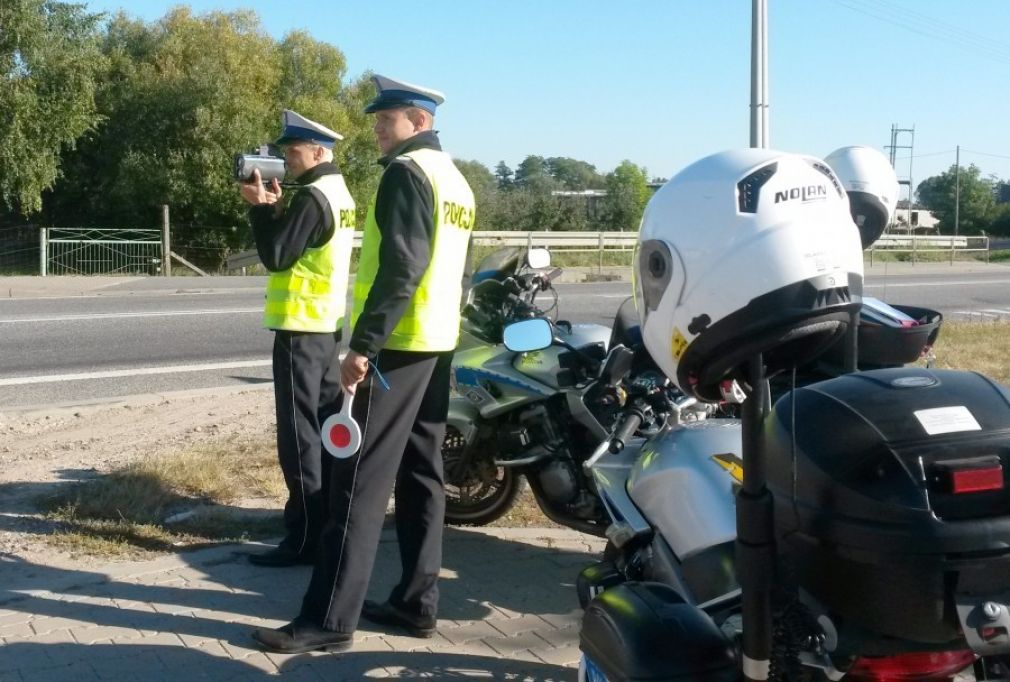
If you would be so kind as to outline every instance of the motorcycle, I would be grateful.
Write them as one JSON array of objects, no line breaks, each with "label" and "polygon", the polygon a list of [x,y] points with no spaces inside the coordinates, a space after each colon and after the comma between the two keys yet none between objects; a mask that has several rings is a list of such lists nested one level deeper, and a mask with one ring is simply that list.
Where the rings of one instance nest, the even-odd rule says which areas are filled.
[{"label": "motorcycle", "polygon": [[[619,359],[623,344],[612,345],[601,374],[621,374],[611,363],[624,364],[623,407],[611,433],[582,465],[593,474],[598,495],[610,518],[605,560],[584,570],[578,581],[579,598],[587,613],[582,635],[584,657],[580,679],[737,679],[742,600],[735,550],[737,532],[736,497],[743,484],[741,419],[718,414],[721,409],[686,398],[662,379],[639,346],[632,363]],[[996,515],[969,495],[1002,491],[1001,465],[990,456],[970,457],[950,463],[935,451],[925,454],[925,471],[934,471],[932,513],[906,519],[908,534],[920,542],[917,559],[873,561],[836,556],[835,549],[812,549],[792,538],[795,527],[780,535],[780,561],[789,577],[775,594],[776,627],[769,679],[944,680],[993,679],[1010,673],[1001,655],[1008,649],[1005,598],[989,575],[1007,562],[988,557],[993,547],[978,551]],[[917,322],[913,328],[888,329],[872,322],[860,326],[861,366],[873,366],[858,379],[848,376],[813,384],[819,392],[846,397],[850,407],[878,428],[908,406],[898,399],[891,412],[875,418],[867,407],[876,398],[852,386],[868,377],[899,386],[952,386],[930,399],[939,405],[955,396],[973,412],[981,410],[992,382],[964,372],[939,372],[899,366],[929,352],[942,320],[936,312],[905,306],[896,312]],[[830,449],[823,439],[798,456],[793,441],[797,417],[778,404],[780,433],[771,439],[769,483],[782,500],[775,513],[803,525],[803,510],[822,505],[827,492],[805,495],[789,479],[790,466],[807,474],[825,467],[848,443]],[[977,519],[971,539],[956,539],[928,525],[938,515],[944,519]],[[657,654],[657,642],[668,648],[672,637],[695,654],[689,662]],[[614,340],[635,344],[635,328],[626,326],[627,305],[615,320]],[[536,349],[551,337],[532,328],[525,338],[508,344],[516,350]],[[889,552],[885,539],[869,533],[861,539],[860,554]],[[997,434],[960,441],[959,446],[966,454],[978,454]],[[954,492],[954,475],[989,477],[983,485]],[[883,311],[896,311],[870,299],[861,318],[878,322]],[[839,481],[822,475],[821,487],[838,496]],[[831,509],[827,517],[843,525],[852,511]],[[909,598],[898,609],[885,598],[893,592]],[[824,364],[797,373],[813,381]],[[831,412],[814,431],[830,433]],[[826,408],[820,403],[804,416],[814,420]],[[902,450],[901,438],[891,437],[890,452]],[[942,583],[954,574],[960,582],[956,590]],[[785,403],[798,400],[804,393],[786,393]],[[929,555],[927,546],[937,541],[941,547]],[[824,524],[824,510],[816,511],[817,523]],[[965,556],[949,557],[955,545]],[[671,621],[669,609],[683,607]],[[860,589],[846,586],[856,576]],[[944,611],[953,598],[958,608]]]},{"label": "motorcycle", "polygon": [[[796,373],[771,412],[751,415],[750,428],[740,413],[687,399],[647,364],[625,305],[615,321],[615,338],[636,348],[638,370],[625,377],[626,400],[612,433],[586,462],[610,521],[605,557],[578,576],[578,595],[584,610],[580,680],[739,680],[745,571],[736,548],[739,494],[745,484],[743,446],[750,432],[766,458],[768,487],[774,492],[775,581],[769,607],[774,614],[770,668],[749,674],[746,679],[867,680],[1008,680],[1010,641],[1005,570],[1010,560],[997,532],[1005,523],[1004,470],[1010,449],[1003,432],[1010,423],[1010,393],[973,373],[900,367],[932,348],[942,320],[937,312],[903,306],[898,312],[916,321],[915,327],[881,327],[881,307],[871,300],[861,317],[859,365],[868,371],[825,379],[823,364]],[[930,409],[987,415],[983,425],[925,427],[937,442],[925,445],[914,428]],[[866,454],[859,474],[839,467],[856,439]],[[976,476],[986,480],[974,486],[954,481]]]},{"label": "motorcycle", "polygon": [[[514,248],[497,251],[486,257],[476,269],[463,310],[461,341],[453,360],[453,380],[446,434],[442,449],[447,496],[446,523],[464,525],[485,525],[501,517],[514,505],[526,479],[543,513],[554,522],[601,537],[609,523],[588,471],[582,465],[589,451],[609,433],[620,408],[614,397],[616,381],[600,372],[609,347],[610,327],[554,321],[548,342],[535,352],[523,353],[509,348],[509,333],[521,334],[522,322],[557,314],[557,292],[550,285],[561,269],[550,270],[547,250]],[[552,296],[551,304],[540,309],[536,298],[544,293]]]}]

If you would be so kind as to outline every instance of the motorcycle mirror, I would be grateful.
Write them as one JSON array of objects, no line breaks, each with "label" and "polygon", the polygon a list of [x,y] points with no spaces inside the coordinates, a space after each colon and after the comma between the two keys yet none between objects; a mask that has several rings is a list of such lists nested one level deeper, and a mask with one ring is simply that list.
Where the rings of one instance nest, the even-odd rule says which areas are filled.
[{"label": "motorcycle mirror", "polygon": [[553,332],[550,324],[546,319],[535,318],[512,323],[505,327],[503,333],[503,342],[507,349],[514,352],[526,352],[545,349],[553,344]]},{"label": "motorcycle mirror", "polygon": [[615,386],[630,372],[634,355],[634,351],[622,345],[617,345],[611,349],[600,372],[600,380],[610,386]]},{"label": "motorcycle mirror", "polygon": [[527,254],[526,259],[527,265],[533,269],[540,269],[549,267],[551,262],[550,253],[547,248],[530,248]]}]

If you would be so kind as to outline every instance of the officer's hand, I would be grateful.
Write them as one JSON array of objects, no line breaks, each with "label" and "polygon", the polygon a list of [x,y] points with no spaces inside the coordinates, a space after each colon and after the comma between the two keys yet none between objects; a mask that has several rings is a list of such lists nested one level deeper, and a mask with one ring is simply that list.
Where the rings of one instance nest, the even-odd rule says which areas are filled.
[{"label": "officer's hand", "polygon": [[368,370],[369,364],[367,357],[352,350],[349,350],[341,364],[341,385],[344,392],[350,395],[354,395],[357,384],[364,380]]},{"label": "officer's hand", "polygon": [[248,203],[255,205],[261,205],[265,204],[270,205],[278,203],[281,193],[281,189],[277,179],[272,179],[270,191],[264,187],[260,173],[258,169],[254,169],[252,177],[248,182],[244,182],[240,184],[240,190],[242,198]]}]

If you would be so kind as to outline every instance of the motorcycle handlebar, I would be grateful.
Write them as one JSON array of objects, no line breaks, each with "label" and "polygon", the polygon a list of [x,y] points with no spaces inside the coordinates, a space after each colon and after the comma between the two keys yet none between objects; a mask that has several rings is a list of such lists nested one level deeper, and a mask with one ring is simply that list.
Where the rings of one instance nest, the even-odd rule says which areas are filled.
[{"label": "motorcycle handlebar", "polygon": [[628,440],[632,437],[644,420],[644,415],[640,412],[636,410],[628,414],[622,424],[618,427],[610,441],[609,449],[611,453],[615,454],[621,451],[625,446]]}]

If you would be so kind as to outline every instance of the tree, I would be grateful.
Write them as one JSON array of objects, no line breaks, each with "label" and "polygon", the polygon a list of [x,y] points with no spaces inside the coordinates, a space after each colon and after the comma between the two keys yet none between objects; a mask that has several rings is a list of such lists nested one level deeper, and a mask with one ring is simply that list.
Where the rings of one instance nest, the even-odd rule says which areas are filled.
[{"label": "tree", "polygon": [[486,229],[482,214],[484,207],[493,201],[493,196],[498,193],[496,177],[488,168],[478,161],[455,160],[454,163],[466,180],[474,194],[476,206],[476,220],[474,229]]},{"label": "tree", "polygon": [[0,103],[3,113],[0,123],[0,203],[10,211],[29,216],[42,208],[42,193],[53,186],[60,173],[60,155],[65,150],[74,148],[81,135],[95,127],[101,119],[95,101],[95,92],[104,74],[105,62],[100,50],[98,24],[102,15],[86,13],[83,5],[48,0],[5,0],[0,5]]},{"label": "tree", "polygon": [[988,231],[991,235],[1006,236],[1010,236],[1010,203],[997,204],[993,211],[992,220]]},{"label": "tree", "polygon": [[495,175],[498,185],[498,189],[504,190],[512,188],[513,182],[513,172],[502,159],[495,168]]},{"label": "tree", "polygon": [[120,227],[156,225],[161,203],[171,206],[174,245],[188,248],[187,257],[215,267],[229,251],[252,244],[244,205],[232,177],[232,159],[236,153],[247,152],[279,136],[281,110],[291,108],[345,135],[333,150],[354,197],[358,198],[360,225],[381,170],[375,162],[379,154],[364,107],[375,91],[364,77],[344,88],[345,58],[338,48],[316,41],[303,32],[292,32],[279,42],[266,35],[252,11],[195,15],[181,6],[153,24],[132,20],[121,14],[110,21],[102,48],[110,63],[109,73],[96,98],[105,122],[83,140],[78,150],[64,157],[65,178],[50,195],[46,210],[52,222]]},{"label": "tree", "polygon": [[549,175],[555,179],[564,189],[571,190],[602,189],[605,184],[604,178],[597,172],[595,167],[587,162],[565,157],[553,157],[546,160],[546,169]]},{"label": "tree", "polygon": [[612,173],[607,175],[606,180],[607,195],[604,200],[602,211],[608,230],[637,231],[645,207],[651,194],[647,182],[646,170],[625,159]]},{"label": "tree", "polygon": [[155,225],[161,204],[170,204],[176,244],[193,243],[205,248],[237,247],[248,243],[244,208],[231,176],[232,156],[267,141],[277,130],[279,113],[275,98],[280,86],[281,69],[275,44],[260,28],[256,15],[250,12],[194,14],[180,6],[152,25],[118,15],[110,23],[103,48],[112,63],[110,76],[99,92],[99,104],[107,120],[67,162],[67,179],[53,196],[52,216],[63,223],[84,214],[94,224],[120,227]]},{"label": "tree", "polygon": [[557,183],[550,175],[546,160],[540,156],[530,155],[525,158],[516,169],[514,183],[517,188],[528,190],[537,193],[549,194],[552,190],[557,189]]},{"label": "tree", "polygon": [[[958,224],[956,229],[959,234],[977,234],[989,229],[995,202],[991,180],[982,178],[980,169],[972,163],[968,168],[960,168]],[[926,179],[917,188],[917,193],[920,203],[932,212],[939,220],[939,228],[941,232],[951,234],[955,233],[955,216],[957,169],[953,164],[946,172]]]}]

